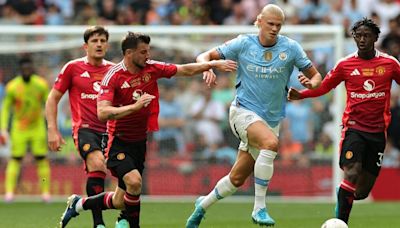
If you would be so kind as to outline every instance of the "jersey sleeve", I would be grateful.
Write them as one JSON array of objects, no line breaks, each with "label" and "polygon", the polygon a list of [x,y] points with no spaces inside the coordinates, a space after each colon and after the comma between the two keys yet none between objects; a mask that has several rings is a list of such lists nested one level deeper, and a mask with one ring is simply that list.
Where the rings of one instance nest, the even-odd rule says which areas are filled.
[{"label": "jersey sleeve", "polygon": [[323,95],[327,93],[332,89],[334,88],[344,80],[344,78],[342,74],[341,65],[339,64],[328,73],[324,79],[321,84],[321,86],[316,89],[306,89],[301,91],[301,97],[304,98],[313,97],[317,97]]},{"label": "jersey sleeve", "polygon": [[61,92],[61,93],[65,93],[70,87],[72,82],[72,67],[71,63],[67,63],[62,69],[57,77],[55,82],[53,88]]},{"label": "jersey sleeve", "polygon": [[393,78],[396,82],[398,84],[400,84],[400,64],[398,60],[396,59],[394,59],[395,64],[394,62]]},{"label": "jersey sleeve", "polygon": [[226,42],[223,44],[217,47],[216,49],[222,59],[224,59],[237,60],[241,50],[244,45],[243,44],[245,41],[245,39],[243,35],[239,35],[239,36]]},{"label": "jersey sleeve", "polygon": [[10,117],[11,108],[14,98],[14,92],[13,88],[12,83],[9,83],[6,87],[5,95],[3,99],[0,116],[0,128],[2,131],[7,130],[9,117]]},{"label": "jersey sleeve", "polygon": [[113,102],[115,90],[116,78],[115,76],[111,76],[109,79],[108,74],[102,81],[100,90],[98,95],[97,102],[105,100],[108,101]]},{"label": "jersey sleeve", "polygon": [[170,78],[176,74],[177,72],[177,67],[175,64],[160,62],[158,62],[158,63],[154,65],[157,69],[156,71],[157,73],[157,78]]},{"label": "jersey sleeve", "polygon": [[299,43],[295,41],[293,41],[292,49],[294,53],[294,63],[297,68],[301,71],[302,71],[311,67],[312,65],[312,63],[303,49]]}]

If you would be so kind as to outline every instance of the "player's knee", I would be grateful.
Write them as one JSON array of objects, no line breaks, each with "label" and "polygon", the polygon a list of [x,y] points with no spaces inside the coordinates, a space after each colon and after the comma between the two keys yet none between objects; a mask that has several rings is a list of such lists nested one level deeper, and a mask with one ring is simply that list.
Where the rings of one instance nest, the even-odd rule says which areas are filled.
[{"label": "player's knee", "polygon": [[130,175],[125,177],[124,176],[124,181],[127,188],[127,190],[131,190],[128,192],[134,192],[138,194],[141,192],[142,182],[142,180],[140,176]]},{"label": "player's knee", "polygon": [[247,178],[242,175],[238,174],[232,174],[228,177],[230,177],[230,180],[232,184],[233,185],[238,188],[239,187],[241,187],[244,183],[246,179]]},{"label": "player's knee", "polygon": [[365,199],[369,196],[369,192],[365,191],[359,191],[361,192],[356,192],[355,195],[355,199],[357,200],[361,200]]},{"label": "player's knee", "polygon": [[279,141],[277,137],[273,137],[269,138],[265,138],[264,140],[262,140],[261,146],[260,144],[260,149],[265,149],[275,151],[279,150],[278,149],[278,147]]}]

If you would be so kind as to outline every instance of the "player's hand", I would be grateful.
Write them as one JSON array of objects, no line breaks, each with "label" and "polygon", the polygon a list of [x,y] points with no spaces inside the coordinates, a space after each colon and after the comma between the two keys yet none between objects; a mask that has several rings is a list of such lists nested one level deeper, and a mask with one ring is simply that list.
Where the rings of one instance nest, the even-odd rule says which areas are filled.
[{"label": "player's hand", "polygon": [[204,71],[203,74],[203,79],[209,88],[213,85],[216,85],[217,84],[216,80],[216,76],[212,69],[211,69],[207,71]]},{"label": "player's hand", "polygon": [[301,96],[300,92],[294,88],[291,87],[288,92],[287,99],[290,101],[294,100],[298,100],[302,99]]},{"label": "player's hand", "polygon": [[309,89],[313,89],[318,87],[320,85],[318,84],[317,83],[313,81],[309,78],[302,74],[299,74],[298,77],[299,82],[305,87]]},{"label": "player's hand", "polygon": [[211,65],[217,69],[221,71],[227,72],[231,72],[236,71],[237,67],[237,63],[235,61],[229,60],[213,60],[212,62],[211,60]]},{"label": "player's hand", "polygon": [[9,139],[9,135],[7,131],[1,131],[0,134],[0,145],[5,145],[7,144]]},{"label": "player's hand", "polygon": [[140,96],[140,97],[135,104],[140,109],[144,107],[147,107],[150,103],[152,100],[156,98],[156,96],[146,93],[144,93],[144,94]]},{"label": "player's hand", "polygon": [[49,128],[48,133],[48,146],[51,151],[55,151],[56,152],[61,151],[62,147],[62,145],[66,144],[65,140],[62,137],[59,131],[55,130],[50,130]]}]

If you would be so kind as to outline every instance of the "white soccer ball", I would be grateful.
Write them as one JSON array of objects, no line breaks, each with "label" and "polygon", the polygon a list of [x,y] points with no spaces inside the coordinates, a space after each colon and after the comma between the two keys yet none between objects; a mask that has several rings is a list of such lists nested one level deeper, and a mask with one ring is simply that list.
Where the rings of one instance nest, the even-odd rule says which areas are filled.
[{"label": "white soccer ball", "polygon": [[321,227],[322,228],[348,228],[348,225],[343,221],[339,219],[335,218],[332,218],[325,221]]}]

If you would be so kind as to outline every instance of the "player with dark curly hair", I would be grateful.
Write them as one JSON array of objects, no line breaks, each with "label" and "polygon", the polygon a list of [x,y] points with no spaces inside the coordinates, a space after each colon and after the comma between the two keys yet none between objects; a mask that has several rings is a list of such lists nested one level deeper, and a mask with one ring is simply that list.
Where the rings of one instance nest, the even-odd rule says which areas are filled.
[{"label": "player with dark curly hair", "polygon": [[365,18],[353,24],[351,32],[358,49],[358,51],[340,60],[324,79],[319,89],[298,91],[291,88],[288,95],[289,100],[296,100],[311,97],[316,97],[326,94],[344,80],[347,93],[347,101],[342,120],[343,127],[340,145],[340,166],[344,172],[344,178],[338,187],[337,196],[336,217],[348,223],[349,217],[354,200],[361,200],[366,198],[374,185],[381,168],[386,142],[386,132],[391,119],[390,107],[391,87],[393,79],[400,85],[400,64],[394,57],[376,50],[375,45],[380,33],[379,27],[371,19]]}]

